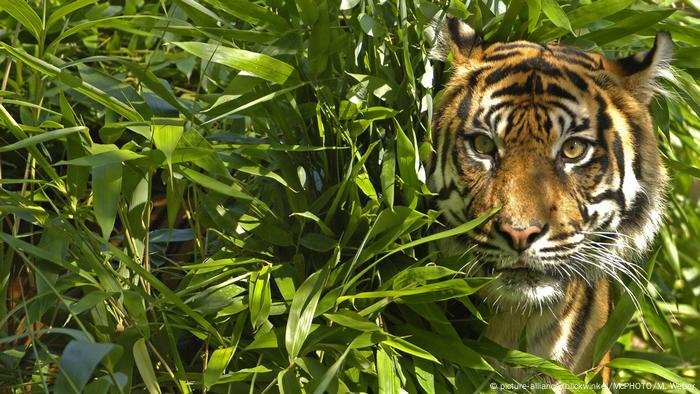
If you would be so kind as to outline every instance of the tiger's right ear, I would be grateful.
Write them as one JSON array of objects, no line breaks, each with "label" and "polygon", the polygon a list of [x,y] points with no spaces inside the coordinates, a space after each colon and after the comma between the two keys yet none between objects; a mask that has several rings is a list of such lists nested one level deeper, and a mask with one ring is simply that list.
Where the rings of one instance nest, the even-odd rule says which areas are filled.
[{"label": "tiger's right ear", "polygon": [[466,23],[454,17],[448,16],[446,22],[446,29],[450,40],[452,52],[456,63],[467,63],[472,54],[472,50],[482,41],[481,37]]}]

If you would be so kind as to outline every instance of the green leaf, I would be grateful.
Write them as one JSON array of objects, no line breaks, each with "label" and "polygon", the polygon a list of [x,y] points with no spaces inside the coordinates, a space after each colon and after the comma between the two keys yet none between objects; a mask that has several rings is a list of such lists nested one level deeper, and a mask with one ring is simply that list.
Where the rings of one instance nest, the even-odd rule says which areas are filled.
[{"label": "green leaf", "polygon": [[339,244],[336,240],[323,234],[319,233],[306,233],[300,240],[301,245],[311,250],[319,252],[326,252],[335,248]]},{"label": "green leaf", "polygon": [[533,32],[537,26],[542,8],[542,0],[526,0],[527,5],[528,9],[528,32]]},{"label": "green leaf", "polygon": [[649,360],[618,357],[607,363],[607,367],[620,369],[624,369],[637,372],[650,373],[658,376],[680,386],[688,392],[698,394],[700,390],[689,380],[681,377],[672,371]]},{"label": "green leaf", "polygon": [[328,65],[329,58],[328,53],[331,45],[329,38],[331,37],[330,20],[327,1],[318,1],[316,4],[318,11],[318,16],[310,34],[308,54],[310,67],[312,71],[315,75],[319,75],[325,71]]},{"label": "green leaf", "polygon": [[76,340],[71,340],[63,351],[59,363],[59,373],[54,386],[55,392],[59,394],[68,393],[82,393],[83,389],[93,374],[104,357],[114,349],[116,345],[108,343],[89,343]]},{"label": "green leaf", "polygon": [[617,341],[624,331],[627,325],[634,315],[636,309],[629,294],[625,291],[615,306],[608,320],[598,333],[594,347],[593,358],[595,366],[599,363],[608,351]]},{"label": "green leaf", "polygon": [[85,156],[70,160],[57,162],[56,165],[69,165],[94,167],[103,166],[109,166],[122,163],[123,162],[144,157],[143,155],[130,151],[121,149],[98,153],[89,156]]},{"label": "green leaf", "polygon": [[[635,2],[633,0],[599,0],[583,5],[567,13],[572,29],[580,29],[604,19],[609,16],[626,9]],[[570,32],[570,30],[565,28],[555,27],[545,25],[538,29],[533,34],[532,39],[536,41],[547,42],[560,37]]]},{"label": "green leaf", "polygon": [[195,183],[199,184],[203,187],[224,195],[244,200],[253,200],[253,197],[242,191],[241,187],[236,184],[228,185],[206,175],[185,167],[178,167],[175,171],[183,175]]},{"label": "green leaf", "polygon": [[196,42],[174,42],[173,44],[181,48],[191,54],[198,57],[206,62],[212,62],[224,65],[239,70],[248,72],[266,80],[280,84],[284,84],[293,73],[294,68],[288,64],[284,62],[267,55],[234,48],[227,47],[215,44]]},{"label": "green leaf", "polygon": [[464,340],[465,344],[479,353],[484,356],[491,357],[503,363],[516,366],[527,366],[536,368],[543,373],[555,379],[559,382],[568,385],[568,389],[575,394],[592,394],[596,393],[580,379],[575,375],[565,368],[551,361],[517,350],[503,348],[496,344],[489,341],[482,341]]},{"label": "green leaf", "polygon": [[337,313],[325,313],[323,316],[335,323],[363,332],[378,331],[382,329],[374,323],[367,321],[368,320],[354,311],[342,310]]},{"label": "green leaf", "polygon": [[76,133],[89,131],[86,127],[80,126],[75,127],[66,128],[43,133],[16,142],[12,144],[0,147],[0,152],[5,152],[20,149],[56,139]]},{"label": "green leaf", "polygon": [[133,345],[133,356],[138,370],[149,394],[159,394],[161,393],[159,384],[148,352],[144,338],[138,338]]},{"label": "green leaf", "polygon": [[359,22],[362,29],[367,35],[374,37],[383,37],[386,33],[383,25],[375,20],[372,16],[367,14],[361,13],[358,17]]},{"label": "green leaf", "polygon": [[395,365],[394,358],[388,354],[384,347],[380,346],[377,350],[376,357],[376,363],[378,386],[380,394],[401,394],[401,383]]},{"label": "green leaf", "polygon": [[632,4],[634,3],[634,0],[598,0],[582,6],[568,13],[572,28],[578,29],[599,21],[609,16],[626,9]]},{"label": "green leaf", "polygon": [[102,231],[103,239],[107,239],[110,237],[116,218],[121,191],[122,177],[122,164],[118,162],[108,164],[98,165],[92,168],[92,188],[94,200],[94,210],[95,218]]},{"label": "green leaf", "polygon": [[492,278],[467,278],[463,279],[452,279],[442,282],[429,284],[413,288],[394,290],[367,292],[338,297],[337,302],[339,304],[347,300],[360,299],[367,299],[389,297],[396,299],[400,299],[404,302],[408,303],[412,303],[416,302],[420,303],[445,300],[461,297],[473,294],[492,280]]},{"label": "green leaf", "polygon": [[356,337],[344,351],[336,361],[328,368],[319,381],[318,385],[316,387],[313,392],[313,394],[324,394],[331,383],[333,381],[343,365],[345,360],[355,341],[359,337]]},{"label": "green leaf", "polygon": [[262,269],[251,276],[249,282],[249,307],[252,325],[254,329],[258,329],[266,320],[270,312],[271,296],[269,265],[264,265]]},{"label": "green leaf", "polygon": [[676,11],[675,10],[665,10],[645,11],[624,19],[611,25],[584,35],[579,37],[580,40],[585,40],[592,41],[600,45],[604,45],[623,38],[628,37],[637,32],[647,28],[667,18]]},{"label": "green leaf", "polygon": [[299,355],[303,345],[310,331],[313,318],[327,277],[326,270],[322,270],[314,273],[307,278],[297,290],[294,296],[289,312],[289,316],[285,332],[285,346],[291,362]]},{"label": "green leaf", "polygon": [[171,173],[172,173],[172,155],[176,148],[184,131],[184,123],[181,119],[163,118],[151,118],[151,131],[154,144],[165,156]]},{"label": "green leaf", "polygon": [[82,313],[95,307],[98,303],[102,303],[113,295],[109,293],[100,291],[92,291],[82,297],[77,301],[69,306],[73,314],[77,315]]},{"label": "green leaf", "polygon": [[358,4],[360,0],[341,0],[340,6],[339,9],[342,10],[348,10],[353,8]]},{"label": "green leaf", "polygon": [[414,356],[439,363],[439,362],[433,355],[429,353],[425,350],[420,347],[415,345],[404,339],[396,337],[382,341],[383,345],[384,344],[392,347]]},{"label": "green leaf", "polygon": [[395,180],[396,156],[393,143],[383,149],[383,157],[380,178],[382,190],[382,197],[384,202],[389,208],[393,208],[394,202],[394,188]]},{"label": "green leaf", "polygon": [[51,14],[46,23],[46,30],[50,29],[53,25],[62,19],[63,17],[68,16],[80,9],[88,5],[96,3],[99,0],[74,0],[62,6],[53,12]]},{"label": "green leaf", "polygon": [[[119,114],[129,120],[135,122],[143,121],[141,114],[139,112],[120,101],[114,96],[110,95],[90,84],[80,80],[79,86],[74,86],[76,91],[83,94]],[[59,68],[36,57],[32,56],[21,50],[16,49],[4,42],[0,42],[0,47],[11,56],[46,76],[53,78],[61,78],[65,79],[70,75],[68,71]],[[78,77],[74,77],[69,79],[77,81]]]},{"label": "green leaf", "polygon": [[417,151],[414,147],[413,141],[407,137],[403,130],[398,123],[396,123],[397,129],[396,144],[399,173],[403,181],[408,185],[416,189],[420,188],[420,182],[417,175],[418,165],[418,158]]},{"label": "green leaf", "polygon": [[0,10],[5,11],[24,26],[34,37],[39,42],[42,38],[43,26],[42,20],[25,0],[0,0]]},{"label": "green leaf", "polygon": [[296,374],[296,368],[288,368],[281,371],[278,375],[277,381],[279,382],[280,394],[293,394],[302,393],[301,384]]},{"label": "green leaf", "polygon": [[[227,111],[210,119],[202,123],[205,125],[223,119],[232,115],[250,108],[262,103],[264,103],[284,95],[299,88],[300,87],[306,85],[303,83],[281,89],[278,89],[271,93],[262,96],[258,98],[245,103],[237,107]],[[265,149],[263,146],[259,149]],[[278,147],[271,147],[274,149]]]},{"label": "green leaf", "polygon": [[255,26],[264,27],[276,31],[283,31],[289,28],[287,21],[279,15],[275,14],[268,8],[259,6],[247,0],[204,0],[215,6],[217,10],[222,10],[227,13],[243,20]]},{"label": "green leaf", "polygon": [[428,394],[436,394],[435,383],[435,369],[432,363],[426,361],[426,360],[415,358],[413,361],[414,365],[415,377],[418,383],[423,390]]},{"label": "green leaf", "polygon": [[110,251],[114,257],[118,259],[145,281],[152,287],[160,292],[165,300],[178,308],[187,316],[195,321],[215,339],[218,343],[223,344],[223,339],[220,334],[214,326],[196,311],[188,306],[168,287],[150,272],[146,270],[135,262],[118,248],[111,243],[102,241],[104,247]]},{"label": "green leaf", "polygon": [[227,348],[216,349],[212,354],[207,365],[207,367],[204,373],[203,382],[206,387],[209,388],[216,384],[222,374],[228,366],[232,358],[234,351],[234,347],[225,347]]},{"label": "green leaf", "polygon": [[556,0],[542,0],[542,11],[547,17],[554,25],[562,28],[568,31],[573,32],[570,22],[566,14]]},{"label": "green leaf", "polygon": [[150,338],[150,327],[145,307],[145,301],[142,296],[142,295],[135,291],[127,290],[123,292],[123,301],[130,318],[141,332],[145,339]]},{"label": "green leaf", "polygon": [[679,171],[697,179],[700,179],[700,167],[697,167],[671,159],[667,159],[666,162],[668,166],[675,170]]}]

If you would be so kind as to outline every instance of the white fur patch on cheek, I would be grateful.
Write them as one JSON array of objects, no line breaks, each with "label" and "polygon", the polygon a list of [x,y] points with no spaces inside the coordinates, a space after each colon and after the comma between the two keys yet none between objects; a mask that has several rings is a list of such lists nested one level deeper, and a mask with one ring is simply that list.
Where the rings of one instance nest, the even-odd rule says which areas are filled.
[{"label": "white fur patch on cheek", "polygon": [[601,202],[589,205],[587,207],[589,215],[597,214],[599,219],[598,218],[598,223],[595,223],[596,226],[602,223],[610,217],[613,216],[613,220],[610,224],[610,228],[614,229],[618,226],[619,222],[619,217],[618,213],[620,209],[618,205],[611,200],[603,200]]},{"label": "white fur patch on cheek", "polygon": [[636,153],[631,138],[629,125],[624,120],[624,116],[613,107],[610,109],[615,131],[616,130],[621,142],[624,161],[624,177],[622,185],[622,190],[625,200],[626,205],[630,207],[636,196],[642,189],[635,175],[633,164]]}]

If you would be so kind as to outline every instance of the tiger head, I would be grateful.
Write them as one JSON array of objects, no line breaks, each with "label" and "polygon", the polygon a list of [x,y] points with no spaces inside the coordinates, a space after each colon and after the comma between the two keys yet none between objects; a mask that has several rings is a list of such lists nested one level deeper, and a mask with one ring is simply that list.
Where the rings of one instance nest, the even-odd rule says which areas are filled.
[{"label": "tiger head", "polygon": [[572,277],[591,281],[606,276],[619,281],[622,275],[634,275],[638,268],[630,262],[648,247],[657,232],[663,213],[667,174],[660,157],[648,107],[658,88],[657,80],[667,75],[674,46],[668,33],[659,33],[651,50],[619,60],[611,60],[600,54],[560,45],[543,45],[526,41],[502,42],[483,42],[469,26],[449,17],[445,30],[453,53],[452,73],[436,111],[433,140],[436,153],[429,164],[429,186],[437,193],[436,204],[452,227],[487,214],[494,208],[501,208],[489,221],[466,237],[450,240],[440,247],[452,254],[474,246],[477,256],[475,273],[499,276],[487,288],[487,292],[497,293],[504,303],[539,305],[558,300]]}]

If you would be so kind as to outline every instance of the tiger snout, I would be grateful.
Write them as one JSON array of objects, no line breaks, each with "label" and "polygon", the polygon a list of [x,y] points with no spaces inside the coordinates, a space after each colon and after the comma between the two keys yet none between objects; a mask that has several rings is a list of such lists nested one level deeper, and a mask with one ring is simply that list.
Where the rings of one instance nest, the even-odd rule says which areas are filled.
[{"label": "tiger snout", "polygon": [[494,225],[494,230],[515,252],[520,253],[527,249],[547,231],[548,225],[543,226],[539,225],[521,226],[514,226],[506,222],[498,221]]}]

